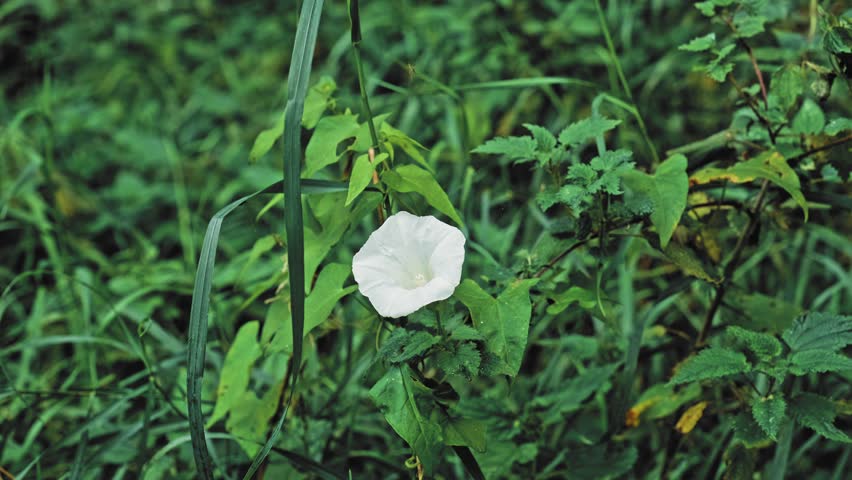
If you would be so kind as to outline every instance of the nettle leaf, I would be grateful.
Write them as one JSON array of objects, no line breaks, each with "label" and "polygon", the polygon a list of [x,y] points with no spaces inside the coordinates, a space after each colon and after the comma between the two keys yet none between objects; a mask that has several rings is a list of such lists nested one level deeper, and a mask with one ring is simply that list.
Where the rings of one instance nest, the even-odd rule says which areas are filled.
[{"label": "nettle leaf", "polygon": [[804,92],[806,85],[806,77],[804,69],[798,65],[786,65],[772,74],[770,86],[770,95],[774,96],[782,110],[786,112],[796,104],[799,98]]},{"label": "nettle leaf", "polygon": [[448,346],[446,350],[439,352],[436,356],[436,360],[439,367],[448,375],[453,375],[460,374],[470,378],[478,374],[480,366],[482,360],[481,355],[475,344],[471,342],[465,342],[461,343],[455,342]]},{"label": "nettle leaf", "polygon": [[747,348],[753,352],[762,359],[767,360],[779,355],[783,348],[781,342],[774,336],[770,334],[751,331],[738,326],[729,326],[726,330],[726,334],[730,337],[740,342]]},{"label": "nettle leaf", "polygon": [[463,322],[464,316],[453,316],[444,323],[444,331],[448,334],[450,339],[458,341],[481,340],[485,339],[484,335],[478,330]]},{"label": "nettle leaf", "polygon": [[847,131],[852,130],[852,119],[842,117],[830,120],[824,129],[824,133],[831,136],[835,136],[840,133]]},{"label": "nettle leaf", "polygon": [[679,50],[694,52],[706,51],[714,47],[716,43],[716,36],[714,32],[700,37],[694,38],[689,42],[678,47]]},{"label": "nettle leaf", "polygon": [[350,176],[348,193],[345,204],[346,207],[360,195],[369,184],[378,165],[385,161],[388,157],[388,153],[381,153],[376,155],[373,162],[370,161],[368,154],[359,155],[356,159]]},{"label": "nettle leaf", "polygon": [[650,219],[657,230],[662,248],[666,248],[676,227],[686,207],[689,184],[689,179],[686,172],[687,160],[685,156],[678,154],[664,161],[657,169],[653,176],[636,170],[628,170],[621,174],[626,187],[647,198],[654,207]]},{"label": "nettle leaf", "polygon": [[820,106],[815,102],[809,98],[804,100],[801,108],[792,121],[792,128],[794,132],[802,134],[813,135],[819,134],[825,126],[826,121],[825,116]]},{"label": "nettle leaf", "polygon": [[783,333],[782,337],[792,351],[797,352],[812,350],[817,350],[833,352],[841,349],[852,343],[852,316],[846,316],[828,313],[810,312],[795,319],[792,326]]},{"label": "nettle leaf", "polygon": [[536,143],[538,152],[548,152],[556,147],[557,141],[555,136],[550,131],[543,127],[527,123],[522,125],[531,132]]},{"label": "nettle leaf", "polygon": [[770,440],[766,433],[755,420],[753,414],[741,413],[734,417],[732,424],[734,432],[734,438],[750,448],[762,446],[768,444]]},{"label": "nettle leaf", "polygon": [[767,435],[771,439],[776,440],[778,431],[783,423],[786,419],[786,403],[780,393],[776,393],[765,398],[758,398],[753,401],[752,406],[752,414],[756,422]]},{"label": "nettle leaf", "polygon": [[402,165],[393,170],[384,172],[382,176],[382,181],[395,191],[403,193],[417,193],[424,197],[429,204],[447,216],[460,226],[464,225],[446,193],[430,173],[414,165]]},{"label": "nettle leaf", "polygon": [[823,373],[828,372],[852,371],[852,359],[845,355],[838,353],[822,350],[808,350],[793,353],[790,358],[790,364],[789,371],[794,374],[800,376],[815,372]]},{"label": "nettle leaf", "polygon": [[635,163],[631,161],[633,153],[629,150],[621,149],[613,151],[607,151],[598,156],[594,157],[590,162],[590,166],[600,174],[599,178],[589,186],[589,192],[594,193],[602,191],[612,195],[622,195],[621,182],[622,175],[634,170]]},{"label": "nettle leaf", "polygon": [[828,439],[844,443],[852,443],[852,439],[835,425],[836,409],[835,403],[828,399],[815,394],[807,393],[800,393],[791,399],[789,407],[789,413],[798,423],[813,430],[818,434]]},{"label": "nettle leaf", "polygon": [[766,179],[785,190],[797,203],[803,210],[806,222],[808,218],[808,205],[801,191],[799,179],[795,172],[787,163],[786,159],[778,151],[767,151],[747,161],[738,163],[726,169],[710,167],[701,170],[690,177],[690,184],[701,184],[723,179],[736,183],[743,183],[750,182],[758,178]]},{"label": "nettle leaf", "polygon": [[470,310],[474,325],[485,337],[486,349],[495,356],[500,363],[495,372],[515,377],[519,371],[526,346],[531,312],[531,304],[529,296],[529,289],[538,282],[538,278],[517,281],[508,286],[496,299],[487,293],[474,280],[466,279],[456,289],[454,295]]},{"label": "nettle leaf", "polygon": [[723,377],[749,372],[751,370],[751,366],[744,354],[718,347],[710,347],[687,359],[676,368],[676,372],[669,384],[678,384]]},{"label": "nettle leaf", "polygon": [[396,433],[405,440],[419,458],[424,468],[426,476],[431,477],[440,458],[444,443],[443,429],[439,421],[442,413],[433,396],[431,390],[412,377],[412,373],[406,364],[391,369],[371,388],[369,395]]},{"label": "nettle leaf", "polygon": [[338,144],[349,138],[355,137],[360,127],[356,115],[347,112],[337,115],[324,117],[318,122],[305,150],[305,177],[310,177],[324,167],[336,163],[339,158],[337,152]]},{"label": "nettle leaf", "polygon": [[561,144],[571,148],[575,147],[588,141],[613,129],[622,122],[619,120],[613,120],[602,117],[596,116],[577,121],[568,126],[559,133],[558,139]]},{"label": "nettle leaf", "polygon": [[526,136],[515,136],[511,137],[498,137],[490,140],[471,151],[474,153],[503,155],[516,162],[521,162],[532,161],[536,159],[536,151],[537,143],[532,137]]}]

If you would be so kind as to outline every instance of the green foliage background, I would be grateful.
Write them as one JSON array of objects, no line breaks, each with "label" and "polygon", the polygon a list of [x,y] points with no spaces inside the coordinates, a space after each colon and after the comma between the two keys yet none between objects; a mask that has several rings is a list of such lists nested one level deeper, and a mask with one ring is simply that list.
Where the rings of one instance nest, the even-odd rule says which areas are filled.
[{"label": "green foliage background", "polygon": [[[314,52],[292,62],[313,68],[302,94],[289,71],[300,11],[298,2],[7,0],[0,10],[0,478],[240,478],[255,459],[257,478],[844,478],[850,467],[852,296],[849,183],[852,134],[852,11],[841,1],[709,0],[690,5],[679,0],[434,2],[380,1],[323,4]],[[453,297],[402,319],[380,319],[351,278],[351,258],[385,216],[399,210],[438,217],[462,229],[467,239],[464,278]],[[203,273],[211,273],[208,319],[198,310]],[[300,126],[284,120],[287,101],[305,102]],[[217,212],[222,227],[212,251],[204,229]],[[304,343],[294,345],[294,324],[304,326]],[[360,35],[351,35],[354,11],[360,13]],[[222,207],[273,185],[230,210]],[[302,173],[283,180],[286,167]],[[203,267],[216,253],[216,270]]]}]

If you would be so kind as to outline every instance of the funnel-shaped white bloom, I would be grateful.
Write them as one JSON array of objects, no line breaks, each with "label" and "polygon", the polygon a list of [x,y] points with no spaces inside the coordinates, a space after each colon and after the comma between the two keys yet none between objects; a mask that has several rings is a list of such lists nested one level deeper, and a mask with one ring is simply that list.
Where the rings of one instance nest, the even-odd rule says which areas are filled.
[{"label": "funnel-shaped white bloom", "polygon": [[431,216],[419,217],[406,212],[400,212],[386,219],[384,224],[371,234],[364,246],[354,256],[352,270],[360,291],[368,298],[379,314],[385,317],[398,318],[412,313],[426,305],[450,297],[459,283],[464,256],[465,238],[461,231]]}]

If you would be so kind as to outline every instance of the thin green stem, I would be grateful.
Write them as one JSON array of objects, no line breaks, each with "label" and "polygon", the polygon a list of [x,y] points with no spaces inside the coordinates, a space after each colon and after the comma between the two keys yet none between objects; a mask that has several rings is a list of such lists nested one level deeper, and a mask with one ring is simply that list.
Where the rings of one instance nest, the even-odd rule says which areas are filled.
[{"label": "thin green stem", "polygon": [[635,101],[617,55],[615,49],[606,21],[603,10],[600,4],[600,0],[595,0],[595,4],[598,15],[599,21],[611,58],[613,64],[616,70],[619,80],[627,98],[633,105],[637,113],[636,117],[640,130],[652,156],[654,163],[656,164],[660,163],[660,159],[656,149],[648,134],[646,126]]},{"label": "thin green stem", "polygon": [[379,149],[379,143],[377,134],[374,123],[373,116],[369,103],[367,92],[360,46],[362,38],[361,33],[360,18],[358,4],[358,0],[347,0],[349,12],[351,31],[351,41],[353,49],[359,85],[360,95],[365,113],[366,114],[372,142],[372,147],[378,151]]}]

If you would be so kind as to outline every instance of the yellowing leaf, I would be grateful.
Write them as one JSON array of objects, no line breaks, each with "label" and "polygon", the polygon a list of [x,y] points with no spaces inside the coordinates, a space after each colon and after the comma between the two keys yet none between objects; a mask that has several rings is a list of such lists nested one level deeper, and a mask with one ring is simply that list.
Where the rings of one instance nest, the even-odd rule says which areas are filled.
[{"label": "yellowing leaf", "polygon": [[675,429],[684,435],[690,433],[695,427],[697,423],[703,415],[703,413],[708,404],[706,400],[690,406],[682,415],[676,424]]},{"label": "yellowing leaf", "polygon": [[690,179],[690,184],[702,184],[717,180],[726,180],[736,183],[747,183],[759,178],[766,179],[785,190],[797,203],[803,210],[806,222],[808,218],[808,205],[801,191],[799,178],[793,170],[787,163],[786,159],[777,151],[768,151],[752,159],[734,165],[726,169],[710,167],[695,173]]}]

